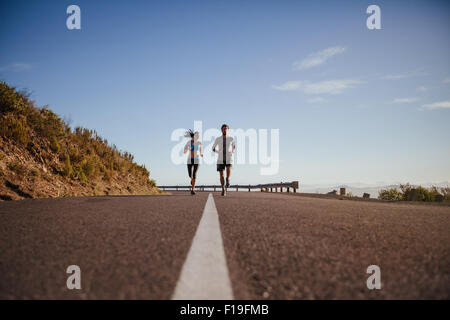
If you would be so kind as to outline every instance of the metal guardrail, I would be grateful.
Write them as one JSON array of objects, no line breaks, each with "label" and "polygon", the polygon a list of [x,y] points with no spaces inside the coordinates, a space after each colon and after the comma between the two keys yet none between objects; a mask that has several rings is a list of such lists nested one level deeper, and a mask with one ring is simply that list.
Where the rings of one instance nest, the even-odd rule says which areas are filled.
[{"label": "metal guardrail", "polygon": [[[295,193],[299,187],[299,181],[294,181],[292,182],[284,182],[267,184],[247,185],[230,185],[229,189],[236,189],[237,192],[240,189],[248,189],[249,193],[253,189],[259,189],[263,192],[278,192],[278,187],[282,193],[285,187],[287,192],[290,192],[290,188]],[[192,187],[189,185],[165,185],[161,186],[156,186],[164,191],[168,189],[173,190],[179,191],[178,190],[190,189]],[[205,189],[211,189],[215,191],[217,190],[221,190],[221,185],[199,185],[195,187],[197,191],[205,191]]]}]

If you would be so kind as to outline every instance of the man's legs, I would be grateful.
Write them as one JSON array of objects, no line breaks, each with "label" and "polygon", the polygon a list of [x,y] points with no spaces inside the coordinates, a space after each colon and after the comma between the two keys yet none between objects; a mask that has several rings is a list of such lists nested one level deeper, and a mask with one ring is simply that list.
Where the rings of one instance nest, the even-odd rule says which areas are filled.
[{"label": "man's legs", "polygon": [[220,164],[217,164],[217,171],[219,171],[220,179],[220,181],[222,189],[221,195],[223,196],[227,195],[226,194],[224,174],[224,169],[225,171],[224,165]]},{"label": "man's legs", "polygon": [[224,172],[222,169],[220,172],[219,170],[220,177],[220,181],[222,189],[224,189],[225,182],[224,179]]},{"label": "man's legs", "polygon": [[231,168],[232,168],[231,166],[227,166],[226,169],[226,187],[228,188],[230,185],[229,180],[231,173]]}]

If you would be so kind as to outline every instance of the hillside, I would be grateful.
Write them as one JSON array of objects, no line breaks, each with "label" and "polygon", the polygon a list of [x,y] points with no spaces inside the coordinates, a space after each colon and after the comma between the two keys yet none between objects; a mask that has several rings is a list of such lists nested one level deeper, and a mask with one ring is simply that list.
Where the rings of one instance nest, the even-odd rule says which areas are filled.
[{"label": "hillside", "polygon": [[97,135],[96,131],[78,127],[73,130],[57,115],[46,107],[40,108],[36,106],[27,93],[18,91],[4,82],[0,82],[0,200],[12,200],[29,198],[52,197],[63,197],[105,195],[153,194],[161,192],[156,188],[155,182],[149,178],[150,173],[145,167],[134,162],[133,156],[126,152],[119,151],[114,145],[110,146],[107,140]]}]

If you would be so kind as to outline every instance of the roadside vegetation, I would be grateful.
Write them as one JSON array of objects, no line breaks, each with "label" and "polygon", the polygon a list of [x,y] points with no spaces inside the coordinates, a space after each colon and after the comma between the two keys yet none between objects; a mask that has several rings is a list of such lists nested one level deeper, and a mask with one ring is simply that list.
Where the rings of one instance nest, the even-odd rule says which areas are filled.
[{"label": "roadside vegetation", "polygon": [[[104,190],[108,190],[108,184],[115,185],[118,194],[123,189],[124,193],[129,193],[133,190],[146,190],[150,192],[157,192],[155,180],[150,179],[150,174],[147,168],[134,162],[134,157],[129,153],[118,150],[115,145],[110,145],[107,140],[99,136],[96,131],[80,127],[72,128],[63,120],[46,106],[42,108],[37,107],[27,92],[18,91],[4,82],[0,82],[0,167],[1,173],[0,177],[18,180],[30,176],[35,188],[27,188],[36,190],[38,180],[52,179],[49,175],[56,175],[60,181],[71,181],[71,189],[76,189],[76,184],[102,194]],[[99,191],[99,187],[105,189]]]},{"label": "roadside vegetation", "polygon": [[428,188],[420,186],[413,186],[408,183],[406,184],[401,184],[399,188],[392,188],[380,190],[379,193],[378,198],[384,200],[409,201],[437,202],[450,202],[450,187],[439,188],[434,186]]}]

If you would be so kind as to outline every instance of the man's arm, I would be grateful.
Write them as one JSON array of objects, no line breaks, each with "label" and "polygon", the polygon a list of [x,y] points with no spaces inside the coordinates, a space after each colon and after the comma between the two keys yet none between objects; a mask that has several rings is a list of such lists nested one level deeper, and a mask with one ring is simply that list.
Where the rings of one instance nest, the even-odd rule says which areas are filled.
[{"label": "man's arm", "polygon": [[184,153],[187,153],[190,143],[189,141],[188,141],[185,146],[184,149]]},{"label": "man's arm", "polygon": [[219,152],[214,149],[216,148],[218,144],[218,140],[217,137],[213,145],[212,150],[213,152],[217,153]]}]

